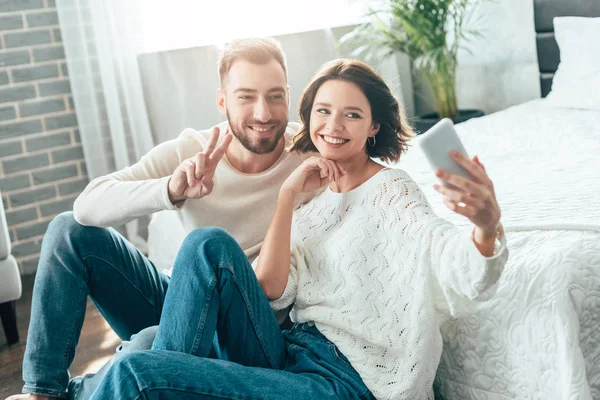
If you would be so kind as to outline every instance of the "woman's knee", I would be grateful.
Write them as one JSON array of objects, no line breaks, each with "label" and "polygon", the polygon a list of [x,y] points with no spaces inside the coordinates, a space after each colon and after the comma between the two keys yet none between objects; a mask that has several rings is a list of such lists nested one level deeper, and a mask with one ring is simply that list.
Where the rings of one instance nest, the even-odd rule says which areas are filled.
[{"label": "woman's knee", "polygon": [[[108,383],[119,384],[121,390],[125,389],[126,392],[137,389],[144,384],[142,376],[144,371],[150,368],[152,369],[158,367],[152,363],[152,356],[148,350],[145,351],[137,351],[117,353],[111,360],[111,364],[103,380],[104,383]],[[127,384],[127,387],[122,386]]]},{"label": "woman's knee", "polygon": [[182,262],[176,262],[175,269],[181,269],[181,267],[190,268],[195,272],[200,260],[200,264],[214,267],[221,264],[227,260],[228,265],[233,259],[238,262],[247,261],[245,254],[235,239],[228,232],[221,228],[215,227],[195,229],[187,236],[182,245],[178,259]]},{"label": "woman's knee", "polygon": [[184,246],[189,241],[194,246],[201,244],[208,241],[216,241],[220,242],[235,241],[231,235],[225,230],[219,227],[208,227],[196,229],[189,233],[184,242]]},{"label": "woman's knee", "polygon": [[208,257],[213,253],[218,253],[227,252],[228,250],[237,251],[239,250],[239,246],[236,240],[224,229],[217,227],[208,227],[194,230],[188,235],[184,241],[181,249],[184,251],[195,251],[202,250]]},{"label": "woman's knee", "polygon": [[151,350],[136,350],[132,351],[120,352],[113,357],[115,357],[112,368],[130,371],[131,372],[135,372],[140,369],[144,367],[144,364],[147,364],[147,360],[151,355],[147,353]]}]

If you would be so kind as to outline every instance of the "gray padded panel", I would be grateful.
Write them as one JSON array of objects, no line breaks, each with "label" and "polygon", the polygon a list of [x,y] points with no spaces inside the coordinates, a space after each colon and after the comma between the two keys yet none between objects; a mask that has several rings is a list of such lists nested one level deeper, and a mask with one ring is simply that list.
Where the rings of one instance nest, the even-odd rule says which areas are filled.
[{"label": "gray padded panel", "polygon": [[539,33],[537,36],[536,41],[538,56],[539,71],[547,73],[550,72],[555,72],[559,64],[560,58],[560,54],[559,49],[553,33],[548,32],[546,33]]},{"label": "gray padded panel", "polygon": [[554,75],[553,73],[542,73],[540,77],[541,91],[542,97],[546,97],[550,91],[551,90],[552,82]]},{"label": "gray padded panel", "polygon": [[542,97],[545,97],[550,91],[554,74],[560,62],[560,56],[559,49],[554,36],[553,18],[559,16],[600,17],[600,0],[534,0],[534,12],[536,36],[536,40]]},{"label": "gray padded panel", "polygon": [[600,17],[600,0],[534,0],[534,4],[535,26],[536,32],[546,32],[553,31],[553,18],[557,16],[570,16],[593,17]]},{"label": "gray padded panel", "polygon": [[0,260],[4,260],[10,255],[11,251],[11,244],[10,240],[8,227],[5,215],[2,201],[1,192],[0,193]]},{"label": "gray padded panel", "polygon": [[22,294],[22,287],[19,269],[16,259],[12,256],[9,257],[0,261],[0,303],[16,300],[20,298]]}]

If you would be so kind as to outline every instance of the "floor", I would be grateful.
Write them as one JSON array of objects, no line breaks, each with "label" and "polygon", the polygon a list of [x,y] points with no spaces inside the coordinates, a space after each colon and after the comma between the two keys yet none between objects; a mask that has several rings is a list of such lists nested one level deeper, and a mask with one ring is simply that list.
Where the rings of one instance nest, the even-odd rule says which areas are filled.
[{"label": "floor", "polygon": [[[92,302],[88,300],[86,315],[80,340],[76,352],[75,359],[70,370],[71,376],[75,376],[97,371],[113,353],[120,340],[107,324]],[[3,332],[0,327],[0,399],[5,399],[8,395],[19,393],[23,384],[21,376],[22,368],[22,362],[30,317],[31,297],[33,285],[33,276],[24,276],[23,281],[23,295],[17,302],[17,319],[21,342],[12,346],[8,346]]]}]

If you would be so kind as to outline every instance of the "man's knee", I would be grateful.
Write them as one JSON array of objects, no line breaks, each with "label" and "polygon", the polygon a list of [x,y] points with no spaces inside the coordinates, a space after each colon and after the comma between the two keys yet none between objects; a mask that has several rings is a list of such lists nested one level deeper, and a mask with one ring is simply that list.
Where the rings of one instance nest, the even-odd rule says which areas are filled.
[{"label": "man's knee", "polygon": [[46,269],[53,270],[58,263],[51,261],[52,258],[58,256],[64,261],[71,260],[63,264],[69,268],[73,268],[82,264],[74,262],[72,257],[80,259],[86,251],[95,251],[95,249],[103,249],[103,252],[113,242],[111,234],[108,228],[91,227],[82,225],[77,222],[74,217],[73,212],[65,212],[58,215],[51,221],[45,234],[42,243],[40,262],[38,268],[38,272]]},{"label": "man's knee", "polygon": [[73,232],[84,227],[75,220],[73,211],[68,211],[60,214],[53,218],[48,227],[47,234],[56,234],[61,233],[61,234]]},{"label": "man's knee", "polygon": [[[67,241],[73,243],[77,243],[82,241],[89,240],[93,243],[97,242],[99,237],[109,235],[108,229],[81,225],[75,220],[73,211],[64,212],[56,216],[49,224],[44,240],[56,242],[58,241],[62,242]],[[52,243],[56,245],[58,243]]]},{"label": "man's knee", "polygon": [[105,247],[108,239],[112,243],[111,234],[108,228],[104,228],[82,225],[76,221],[72,211],[68,211],[56,216],[50,223],[44,237],[44,245],[48,245],[52,248],[63,248],[67,245],[72,245],[76,247],[80,245],[87,248],[96,246]]}]

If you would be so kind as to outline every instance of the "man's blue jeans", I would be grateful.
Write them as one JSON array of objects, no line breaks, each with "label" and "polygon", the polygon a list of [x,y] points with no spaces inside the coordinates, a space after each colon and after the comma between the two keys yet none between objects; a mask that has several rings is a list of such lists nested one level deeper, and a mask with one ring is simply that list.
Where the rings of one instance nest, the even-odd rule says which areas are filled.
[{"label": "man's blue jeans", "polygon": [[[268,302],[245,255],[234,239],[219,227],[195,230],[186,238],[178,255],[165,300],[158,330],[152,349],[119,354],[91,398],[95,400],[109,399],[363,399],[373,398],[358,374],[337,348],[320,333],[313,323],[296,324],[290,331],[281,332]],[[224,359],[207,359],[217,333],[219,351]]]},{"label": "man's blue jeans", "polygon": [[[114,331],[125,341],[143,329],[159,323],[170,277],[157,271],[153,264],[130,243],[113,229],[81,226],[75,220],[71,212],[58,215],[50,224],[42,244],[40,259],[33,290],[31,317],[23,366],[24,392],[61,397],[67,397],[68,369],[73,359],[83,323],[88,294]],[[77,379],[70,385],[70,389],[80,385],[83,380]]]}]

